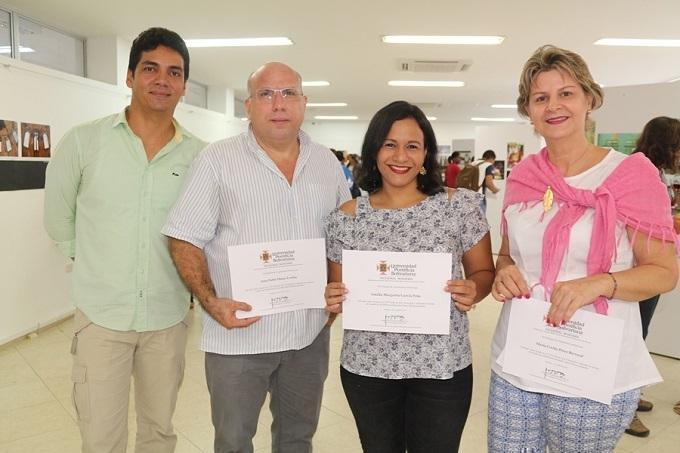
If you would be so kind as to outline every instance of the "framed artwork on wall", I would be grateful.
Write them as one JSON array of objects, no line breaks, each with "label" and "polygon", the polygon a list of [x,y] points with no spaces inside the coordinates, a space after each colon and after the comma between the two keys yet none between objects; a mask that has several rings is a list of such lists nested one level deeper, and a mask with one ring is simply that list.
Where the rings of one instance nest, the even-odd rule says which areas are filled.
[{"label": "framed artwork on wall", "polygon": [[36,123],[27,123],[21,122],[21,129],[22,145],[21,158],[51,158],[51,147],[50,126]]},{"label": "framed artwork on wall", "polygon": [[18,157],[19,150],[18,127],[16,121],[6,120],[0,120],[0,157]]}]

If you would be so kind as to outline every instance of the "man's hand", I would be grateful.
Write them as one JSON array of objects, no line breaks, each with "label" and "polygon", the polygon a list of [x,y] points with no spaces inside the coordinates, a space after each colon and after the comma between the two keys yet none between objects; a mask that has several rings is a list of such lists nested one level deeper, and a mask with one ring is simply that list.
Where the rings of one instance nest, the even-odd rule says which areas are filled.
[{"label": "man's hand", "polygon": [[219,323],[228,329],[247,327],[261,319],[261,316],[250,317],[241,319],[236,317],[235,311],[251,311],[252,307],[244,302],[240,302],[225,298],[219,298],[211,296],[202,304],[203,308]]}]

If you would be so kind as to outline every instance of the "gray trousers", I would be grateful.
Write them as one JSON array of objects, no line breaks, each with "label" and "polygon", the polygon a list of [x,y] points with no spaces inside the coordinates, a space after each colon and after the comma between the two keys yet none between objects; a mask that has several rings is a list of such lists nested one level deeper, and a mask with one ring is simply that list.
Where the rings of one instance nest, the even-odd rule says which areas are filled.
[{"label": "gray trousers", "polygon": [[312,439],[317,427],[322,397],[323,385],[328,373],[329,339],[329,327],[324,327],[312,344],[302,349],[271,353],[243,355],[224,355],[212,353],[205,353],[206,378],[211,401],[212,422],[215,428],[214,453],[253,453],[252,440],[256,432],[260,412],[268,391],[270,395],[270,408],[273,418],[272,429],[272,453],[312,453]]}]

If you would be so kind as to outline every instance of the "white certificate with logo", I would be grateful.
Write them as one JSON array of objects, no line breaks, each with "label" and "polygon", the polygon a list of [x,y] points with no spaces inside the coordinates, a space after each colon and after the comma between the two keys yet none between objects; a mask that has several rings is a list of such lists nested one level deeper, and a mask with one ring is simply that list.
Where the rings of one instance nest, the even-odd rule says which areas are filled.
[{"label": "white certificate with logo", "polygon": [[547,325],[545,319],[550,307],[548,302],[535,299],[513,299],[505,348],[503,353],[502,362],[503,371],[529,381],[556,389],[560,392],[597,401],[609,405],[612,398],[624,324],[623,320],[580,309],[564,326],[552,327]]},{"label": "white certificate with logo", "polygon": [[342,273],[343,281],[348,291],[343,307],[343,329],[425,334],[441,334],[448,335],[450,331],[450,313],[452,304],[450,294],[444,291],[447,280],[451,279],[452,255],[443,253],[411,253],[343,250]]},{"label": "white certificate with logo", "polygon": [[236,311],[236,317],[241,318],[264,315],[311,308],[325,308],[324,290],[327,282],[325,239],[314,239],[283,241],[242,245],[228,247],[229,265],[231,277],[232,299],[247,303],[252,306],[252,312]]}]

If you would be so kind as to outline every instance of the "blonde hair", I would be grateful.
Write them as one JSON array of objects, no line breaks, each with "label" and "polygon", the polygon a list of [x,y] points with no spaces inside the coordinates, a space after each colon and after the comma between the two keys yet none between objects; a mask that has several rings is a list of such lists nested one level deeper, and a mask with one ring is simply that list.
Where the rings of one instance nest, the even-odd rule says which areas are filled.
[{"label": "blonde hair", "polygon": [[567,74],[577,82],[586,94],[592,96],[591,109],[596,109],[603,105],[603,92],[600,86],[594,81],[586,63],[581,56],[571,51],[559,48],[552,45],[545,45],[538,48],[524,65],[519,82],[519,95],[517,99],[517,109],[519,114],[525,117],[529,117],[528,110],[529,99],[532,85],[539,74],[543,72],[554,70]]}]

